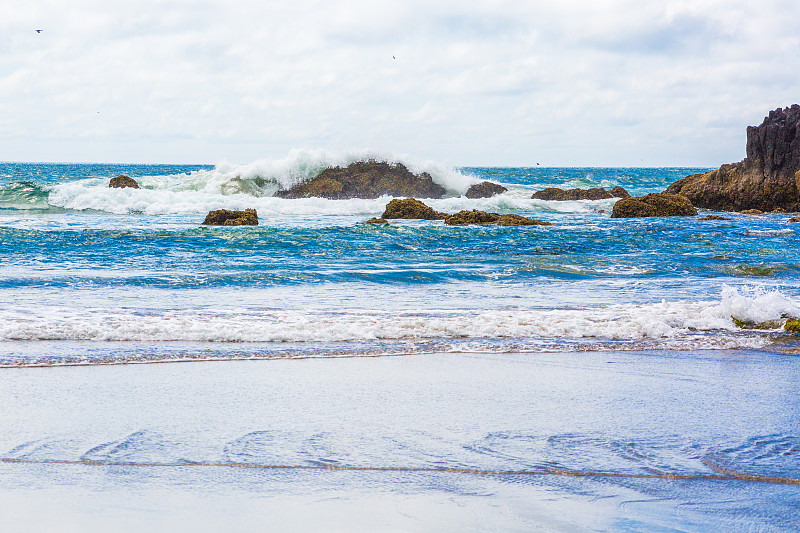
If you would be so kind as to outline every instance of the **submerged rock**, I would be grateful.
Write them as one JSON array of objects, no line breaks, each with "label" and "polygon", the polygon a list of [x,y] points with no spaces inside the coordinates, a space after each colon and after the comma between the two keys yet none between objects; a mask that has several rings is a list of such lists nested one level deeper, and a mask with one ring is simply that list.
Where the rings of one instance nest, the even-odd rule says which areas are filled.
[{"label": "submerged rock", "polygon": [[531,198],[535,199],[551,201],[599,200],[617,197],[618,198],[626,198],[631,196],[623,187],[616,186],[609,191],[603,188],[599,188],[581,189],[577,188],[564,190],[559,188],[548,188],[535,192]]},{"label": "submerged rock", "polygon": [[436,211],[422,202],[413,198],[406,198],[404,199],[393,199],[387,205],[381,218],[386,219],[412,219],[435,220],[443,220],[448,215]]},{"label": "submerged rock", "polygon": [[739,211],[755,209],[767,212],[776,210],[787,211],[800,211],[800,105],[795,104],[788,108],[772,110],[759,127],[747,127],[746,159],[738,163],[722,165],[719,169],[686,177],[670,185],[666,193],[685,195],[695,206],[721,211]]},{"label": "submerged rock", "polygon": [[344,199],[355,198],[372,199],[385,196],[429,198],[441,198],[446,192],[445,188],[434,182],[429,174],[424,172],[418,175],[412,173],[401,163],[389,163],[370,160],[352,163],[346,167],[337,167],[325,169],[316,177],[286,190],[278,191],[275,196],[283,198],[302,198],[317,197],[331,199]]},{"label": "submerged rock", "polygon": [[687,198],[682,196],[663,193],[652,193],[641,197],[637,197],[623,198],[616,202],[613,208],[611,218],[659,217],[674,216],[696,216],[698,213]]},{"label": "submerged rock", "polygon": [[551,225],[550,223],[520,216],[521,215],[509,214],[501,215],[497,213],[486,212],[477,210],[463,210],[455,214],[446,216],[444,220],[446,224],[450,225],[489,224],[495,224],[503,226],[545,225]]},{"label": "submerged rock", "polygon": [[800,223],[800,216],[793,216],[787,221],[790,223]]},{"label": "submerged rock", "polygon": [[230,226],[249,225],[258,226],[258,220],[257,211],[254,209],[246,209],[243,211],[233,211],[224,209],[209,211],[202,225]]},{"label": "submerged rock", "polygon": [[750,215],[755,215],[755,216],[759,215],[763,215],[764,213],[763,211],[756,209],[748,209],[740,211],[741,214]]},{"label": "submerged rock", "polygon": [[729,218],[717,215],[708,215],[706,216],[698,219],[698,220],[703,221],[730,221],[731,219]]},{"label": "submerged rock", "polygon": [[731,318],[736,326],[742,329],[768,330],[772,330],[787,326],[789,321],[784,324],[783,320],[774,320],[759,322],[743,321],[731,316]]},{"label": "submerged rock", "polygon": [[389,224],[389,222],[384,218],[379,218],[373,217],[362,223],[365,224]]},{"label": "submerged rock", "polygon": [[784,326],[784,329],[789,332],[797,334],[800,334],[800,319],[796,318],[788,318]]},{"label": "submerged rock", "polygon": [[488,198],[505,192],[509,189],[501,185],[489,181],[486,181],[470,186],[464,196],[471,199]]},{"label": "submerged rock", "polygon": [[137,181],[130,177],[125,175],[120,175],[111,179],[109,183],[109,188],[132,188],[139,189],[140,187]]}]

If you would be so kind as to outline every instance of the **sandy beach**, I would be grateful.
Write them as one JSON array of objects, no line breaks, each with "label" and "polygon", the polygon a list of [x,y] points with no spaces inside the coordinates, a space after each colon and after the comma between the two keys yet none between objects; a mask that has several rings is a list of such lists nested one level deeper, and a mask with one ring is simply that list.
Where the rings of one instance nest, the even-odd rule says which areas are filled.
[{"label": "sandy beach", "polygon": [[0,520],[23,525],[19,531],[85,531],[111,527],[118,531],[171,531],[176,524],[198,531],[250,531],[264,526],[323,531],[590,530],[729,530],[752,526],[762,531],[787,530],[799,520],[798,441],[792,434],[800,421],[798,409],[788,409],[800,391],[800,359],[794,356],[743,351],[535,354],[421,354],[409,356],[3,369],[1,441]]}]

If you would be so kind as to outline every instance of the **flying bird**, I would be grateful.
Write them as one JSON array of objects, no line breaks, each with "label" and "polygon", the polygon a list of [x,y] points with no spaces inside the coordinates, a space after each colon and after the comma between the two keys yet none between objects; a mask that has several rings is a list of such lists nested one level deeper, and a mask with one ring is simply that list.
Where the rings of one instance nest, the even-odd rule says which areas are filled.
[{"label": "flying bird", "polygon": [[44,30],[40,29],[37,29],[35,31],[38,33],[40,33]]}]

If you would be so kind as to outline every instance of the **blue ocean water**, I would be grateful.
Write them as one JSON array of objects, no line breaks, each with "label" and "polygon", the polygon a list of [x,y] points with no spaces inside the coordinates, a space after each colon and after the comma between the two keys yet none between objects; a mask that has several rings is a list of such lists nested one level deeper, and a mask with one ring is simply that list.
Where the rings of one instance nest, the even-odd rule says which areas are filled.
[{"label": "blue ocean water", "polygon": [[[789,215],[720,213],[728,220],[694,218],[610,219],[614,200],[562,202],[531,200],[531,192],[547,187],[624,187],[633,195],[662,191],[676,180],[705,168],[448,168],[435,163],[404,161],[413,171],[427,171],[449,191],[446,198],[425,202],[441,212],[476,209],[529,216],[554,224],[528,227],[446,226],[440,221],[392,221],[388,226],[362,223],[381,214],[389,198],[370,200],[278,199],[272,192],[312,176],[327,165],[346,163],[364,155],[294,152],[285,159],[241,165],[128,165],[0,163],[0,375],[8,385],[3,404],[17,406],[5,415],[0,454],[13,474],[5,490],[30,490],[48,477],[36,461],[63,461],[65,465],[123,461],[131,465],[192,463],[354,467],[343,498],[367,506],[361,486],[372,483],[394,497],[399,484],[422,494],[493,501],[515,501],[517,515],[500,530],[526,530],[532,523],[523,502],[532,485],[518,479],[452,486],[445,472],[412,473],[416,469],[448,468],[457,471],[584,471],[613,475],[658,474],[638,479],[535,482],[535,491],[559,495],[565,508],[578,512],[574,522],[543,521],[555,530],[581,529],[597,498],[614,498],[604,530],[702,530],[717,519],[722,532],[756,523],[755,530],[788,530],[798,522],[796,481],[800,476],[797,427],[798,339],[782,330],[787,317],[800,316],[800,224],[788,223]],[[345,381],[353,358],[366,358],[352,372],[377,373],[399,401],[414,402],[423,392],[404,392],[390,376],[448,370],[439,385],[453,398],[428,398],[442,409],[434,419],[403,412],[401,428],[377,415],[337,427],[339,419],[299,392],[304,378],[293,375],[285,394],[312,419],[243,422],[258,394],[239,392],[226,377],[239,372],[237,364],[279,364],[315,360]],[[150,387],[130,364],[205,360],[222,382],[219,390],[191,396],[206,410],[215,410],[214,430],[174,396],[164,400],[175,417],[166,422],[153,404],[136,413],[121,406],[123,424],[94,408],[66,415],[68,427],[61,427],[54,407],[74,398],[51,373],[38,397],[50,407],[19,399],[46,372],[61,372],[87,384],[109,363],[115,389],[91,386],[87,405],[117,404],[116,395]],[[381,393],[359,381],[352,398],[328,382],[343,410],[395,409]],[[207,227],[200,224],[210,209],[258,209],[258,227]],[[514,408],[529,401],[582,407],[576,425]],[[489,179],[510,189],[494,198],[473,200],[461,196],[470,184]],[[642,497],[692,507],[692,512],[653,511],[631,511],[630,502]],[[710,418],[700,415],[704,387],[716,397],[731,393]],[[647,390],[667,408],[656,421],[634,393]],[[538,383],[535,393],[515,378],[516,369],[531,378],[548,368],[553,381]],[[109,189],[108,179],[121,173],[136,178],[142,189]],[[577,399],[588,382],[609,405],[592,415],[591,397]],[[493,415],[477,407],[506,383],[509,387]],[[223,490],[186,472],[184,482],[222,498]],[[307,497],[310,472],[281,473],[298,482],[297,498]],[[380,465],[410,469],[375,481],[368,469]],[[59,484],[92,492],[95,482],[63,475]],[[182,388],[173,370],[155,370],[151,378]],[[458,385],[444,377],[462,374],[467,366],[486,378],[485,384],[463,376]],[[663,473],[687,479],[666,489],[658,481]],[[757,481],[713,479],[728,472],[754,476]],[[417,511],[419,516],[453,510],[440,503]],[[761,409],[778,401],[776,413],[748,412],[748,400]],[[731,384],[704,382],[709,368]],[[776,398],[768,376],[781,375],[781,393]],[[473,409],[483,414],[470,424],[460,411]],[[130,478],[124,472],[112,476],[112,487]],[[190,379],[200,379],[205,366],[195,365]],[[243,396],[242,404],[227,403],[228,394]],[[373,425],[370,440],[356,428]],[[763,325],[742,329],[735,321]],[[559,394],[546,392],[556,382]]]}]

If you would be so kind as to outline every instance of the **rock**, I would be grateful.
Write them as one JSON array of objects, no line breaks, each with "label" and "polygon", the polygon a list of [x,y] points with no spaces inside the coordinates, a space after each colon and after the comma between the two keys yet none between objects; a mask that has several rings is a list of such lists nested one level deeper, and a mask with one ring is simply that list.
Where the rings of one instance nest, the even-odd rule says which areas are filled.
[{"label": "rock", "polygon": [[626,198],[631,197],[627,190],[620,186],[614,186],[610,191],[613,197]]},{"label": "rock", "polygon": [[[731,318],[736,326],[742,329],[771,330],[780,328],[782,325],[787,326],[780,320],[774,320],[759,322],[753,322],[740,320],[732,316]],[[788,320],[786,324],[788,324]]]},{"label": "rock", "polygon": [[671,194],[661,193],[653,193],[640,197],[623,198],[616,202],[613,208],[611,218],[655,217],[676,216],[694,216],[698,214],[696,210],[686,197]]},{"label": "rock", "polygon": [[763,211],[756,209],[747,209],[739,212],[739,213],[747,215],[763,215],[764,213]]},{"label": "rock", "polygon": [[790,223],[800,223],[800,216],[793,216],[787,221]]},{"label": "rock", "polygon": [[706,216],[698,219],[698,220],[703,221],[730,221],[731,219],[729,218],[717,215],[708,215]]},{"label": "rock", "polygon": [[[551,223],[529,218],[514,214],[504,214],[499,217],[496,223],[501,226],[516,226],[539,225],[544,225],[548,226],[552,225]],[[447,223],[446,219],[444,223]]]},{"label": "rock", "polygon": [[257,211],[254,209],[246,209],[243,211],[233,211],[224,209],[209,211],[202,225],[230,226],[249,225],[258,226],[258,220]]},{"label": "rock", "polygon": [[477,210],[462,210],[445,218],[445,224],[452,225],[485,224],[492,224],[497,222],[500,216],[498,213],[490,213]]},{"label": "rock", "polygon": [[373,217],[363,223],[364,224],[389,224],[387,220],[384,218],[379,218]]},{"label": "rock", "polygon": [[464,196],[471,199],[488,198],[505,192],[509,189],[501,185],[487,181],[486,181],[470,186]]},{"label": "rock", "polygon": [[111,179],[109,183],[109,188],[132,188],[139,189],[140,187],[137,181],[130,177],[125,175],[120,175]]},{"label": "rock", "polygon": [[325,169],[316,177],[286,190],[278,191],[275,196],[283,198],[300,198],[317,197],[331,199],[342,199],[357,198],[372,199],[384,196],[428,198],[441,198],[446,192],[445,188],[433,182],[432,177],[427,173],[416,175],[412,173],[401,163],[390,163],[371,160],[352,163],[345,168],[339,167]]},{"label": "rock", "polygon": [[565,190],[558,188],[548,188],[535,192],[531,198],[535,199],[552,201],[597,200],[617,197],[622,198],[630,197],[629,193],[622,187],[617,186],[609,191],[602,188],[581,189],[577,188]]},{"label": "rock", "polygon": [[487,224],[495,224],[503,226],[544,225],[551,225],[550,223],[511,214],[500,215],[496,213],[485,212],[477,210],[463,210],[452,215],[448,215],[445,219],[445,224],[452,225]]},{"label": "rock", "polygon": [[666,193],[685,195],[695,206],[721,211],[739,211],[756,209],[767,212],[778,210],[791,212],[800,210],[800,105],[795,104],[788,108],[772,110],[759,127],[747,127],[746,159],[738,163],[722,165],[719,169],[686,177],[670,185]]},{"label": "rock", "polygon": [[796,318],[788,318],[784,326],[784,329],[789,332],[796,334],[800,334],[800,319]]},{"label": "rock", "polygon": [[381,218],[386,219],[412,219],[435,220],[443,220],[448,215],[436,211],[422,202],[413,198],[407,198],[405,199],[393,199],[387,205]]}]

